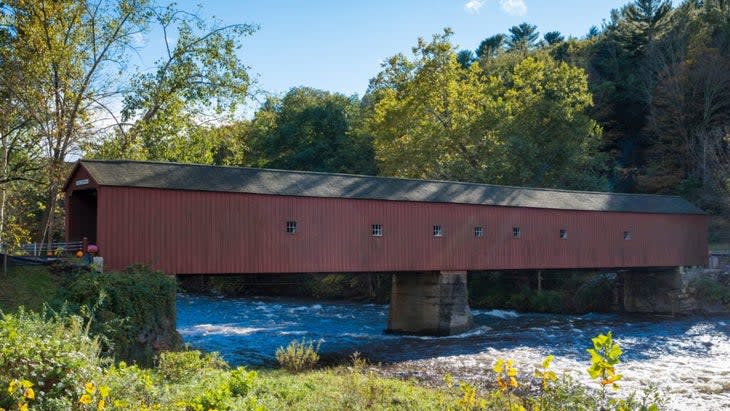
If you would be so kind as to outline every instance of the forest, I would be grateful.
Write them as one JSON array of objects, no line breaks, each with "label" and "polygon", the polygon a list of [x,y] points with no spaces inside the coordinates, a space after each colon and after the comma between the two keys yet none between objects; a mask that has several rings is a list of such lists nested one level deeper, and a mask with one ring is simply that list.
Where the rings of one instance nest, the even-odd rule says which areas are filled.
[{"label": "forest", "polygon": [[[730,241],[730,0],[685,0],[674,5],[668,0],[634,0],[619,9],[606,11],[607,17],[579,39],[524,22],[503,33],[484,33],[485,39],[468,50],[455,46],[451,29],[415,40],[411,53],[386,56],[363,97],[300,86],[278,96],[257,88],[252,70],[238,52],[257,37],[255,24],[223,25],[188,11],[149,0],[1,0],[0,5],[0,241],[11,250],[29,242],[63,239],[62,186],[73,162],[79,158],[151,160],[379,175],[568,189],[682,195],[711,214],[710,242],[717,244]],[[162,35],[165,48],[151,69],[143,71],[130,66],[128,58],[139,50],[138,38],[153,31]],[[244,107],[254,107],[253,115],[242,115]]]}]

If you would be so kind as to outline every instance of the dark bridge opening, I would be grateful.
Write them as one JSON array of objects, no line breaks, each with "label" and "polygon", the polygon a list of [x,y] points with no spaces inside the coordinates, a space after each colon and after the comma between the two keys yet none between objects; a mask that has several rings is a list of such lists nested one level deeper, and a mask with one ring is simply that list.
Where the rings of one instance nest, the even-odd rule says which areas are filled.
[{"label": "dark bridge opening", "polygon": [[73,191],[70,196],[69,212],[68,241],[79,241],[86,237],[90,243],[95,243],[97,239],[97,192],[94,188],[87,190],[81,190]]}]

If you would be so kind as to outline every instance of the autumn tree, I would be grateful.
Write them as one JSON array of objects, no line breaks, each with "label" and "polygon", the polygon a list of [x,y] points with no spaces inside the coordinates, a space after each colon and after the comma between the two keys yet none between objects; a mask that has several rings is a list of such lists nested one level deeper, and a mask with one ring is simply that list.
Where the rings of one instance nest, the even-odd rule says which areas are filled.
[{"label": "autumn tree", "polygon": [[369,124],[375,139],[376,156],[384,174],[407,177],[448,179],[552,187],[593,188],[602,186],[595,155],[600,130],[585,112],[591,104],[586,75],[582,70],[557,62],[546,56],[524,59],[502,73],[491,75],[478,65],[465,68],[458,64],[450,38],[451,32],[447,30],[443,34],[434,36],[430,43],[420,39],[411,60],[402,54],[392,57],[378,76],[371,81],[370,93],[374,101],[374,114]]},{"label": "autumn tree", "polygon": [[[25,130],[40,142],[44,157],[45,183],[47,190],[42,238],[52,239],[60,187],[68,171],[65,162],[71,154],[80,154],[80,148],[100,147],[99,137],[112,133],[118,149],[114,155],[144,158],[160,158],[158,144],[166,133],[185,133],[191,119],[204,111],[219,113],[234,106],[246,93],[249,82],[245,67],[234,55],[242,37],[254,29],[247,25],[209,26],[193,14],[178,11],[171,7],[160,7],[148,0],[9,0],[0,3],[0,10],[9,39],[4,49],[6,62],[22,75],[22,81],[13,81],[14,73],[3,70],[0,76],[27,126]],[[156,22],[165,35],[166,55],[158,61],[151,73],[127,74],[129,58],[138,46],[137,41]],[[123,98],[123,110],[114,109]]]}]

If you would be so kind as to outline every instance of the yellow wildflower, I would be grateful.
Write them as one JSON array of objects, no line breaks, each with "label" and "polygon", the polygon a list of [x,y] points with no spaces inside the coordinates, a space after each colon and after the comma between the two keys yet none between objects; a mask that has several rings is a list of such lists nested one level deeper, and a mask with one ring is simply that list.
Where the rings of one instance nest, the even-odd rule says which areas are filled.
[{"label": "yellow wildflower", "polygon": [[99,389],[100,394],[102,398],[105,398],[109,396],[109,390],[110,390],[108,386],[100,386]]},{"label": "yellow wildflower", "polygon": [[26,388],[24,395],[25,398],[31,400],[35,399],[35,394],[33,389],[31,388]]},{"label": "yellow wildflower", "polygon": [[96,391],[96,387],[94,383],[92,382],[90,382],[85,385],[85,391],[89,394],[94,394]]},{"label": "yellow wildflower", "polygon": [[18,385],[18,381],[16,380],[12,380],[9,384],[8,388],[7,389],[8,394],[13,394],[16,390]]},{"label": "yellow wildflower", "polygon": [[28,411],[28,405],[25,403],[19,403],[18,406],[18,410],[21,411]]},{"label": "yellow wildflower", "polygon": [[84,394],[80,397],[79,402],[80,404],[87,405],[91,403],[92,401],[92,400],[91,396],[87,394]]},{"label": "yellow wildflower", "polygon": [[105,409],[105,401],[106,400],[102,399],[98,402],[97,409],[98,410],[100,411]]}]

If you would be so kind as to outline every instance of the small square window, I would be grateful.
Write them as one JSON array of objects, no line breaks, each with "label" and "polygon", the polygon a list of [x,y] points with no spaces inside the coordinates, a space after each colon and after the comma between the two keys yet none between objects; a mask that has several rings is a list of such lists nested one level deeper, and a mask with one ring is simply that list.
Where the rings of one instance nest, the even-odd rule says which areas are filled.
[{"label": "small square window", "polygon": [[286,224],[286,232],[290,234],[292,234],[296,233],[297,229],[297,222],[295,221],[287,221]]},{"label": "small square window", "polygon": [[433,236],[436,237],[443,237],[443,230],[441,225],[434,225],[433,228]]},{"label": "small square window", "polygon": [[475,227],[474,228],[474,236],[478,238],[480,238],[484,236],[484,234],[483,227],[479,226]]},{"label": "small square window", "polygon": [[373,237],[382,237],[383,235],[383,228],[382,224],[373,224],[371,228],[372,228],[371,232]]},{"label": "small square window", "polygon": [[561,229],[560,232],[560,239],[568,239],[568,233],[567,229]]},{"label": "small square window", "polygon": [[513,237],[516,238],[520,238],[521,236],[521,231],[520,227],[513,227]]},{"label": "small square window", "polygon": [[624,240],[630,240],[632,239],[632,235],[631,231],[624,231],[624,232],[623,236]]}]

